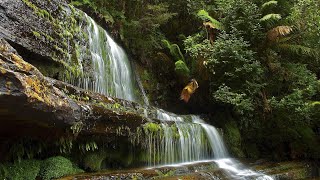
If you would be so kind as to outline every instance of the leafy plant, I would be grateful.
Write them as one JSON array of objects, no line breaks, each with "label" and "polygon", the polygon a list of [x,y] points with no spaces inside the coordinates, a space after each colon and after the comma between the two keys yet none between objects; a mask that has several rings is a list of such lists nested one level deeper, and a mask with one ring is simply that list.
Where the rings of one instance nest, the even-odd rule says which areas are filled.
[{"label": "leafy plant", "polygon": [[212,27],[217,29],[222,30],[224,29],[222,24],[218,21],[212,17],[210,16],[208,12],[202,9],[203,10],[198,11],[197,16],[203,20],[204,21],[209,21],[211,26]]}]

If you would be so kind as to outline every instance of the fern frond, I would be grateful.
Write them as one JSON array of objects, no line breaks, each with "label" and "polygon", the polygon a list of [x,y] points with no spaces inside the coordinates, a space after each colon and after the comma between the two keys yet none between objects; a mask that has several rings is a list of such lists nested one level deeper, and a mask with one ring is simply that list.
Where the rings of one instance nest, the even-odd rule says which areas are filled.
[{"label": "fern frond", "polygon": [[282,18],[280,14],[268,14],[264,16],[259,20],[263,22],[270,21],[276,21],[281,19]]},{"label": "fern frond", "polygon": [[273,42],[278,40],[283,37],[291,33],[293,30],[291,26],[278,26],[272,29],[267,32],[267,37],[269,41],[273,41]]},{"label": "fern frond", "polygon": [[307,47],[302,45],[290,44],[282,43],[284,44],[278,44],[277,47],[282,50],[285,51],[289,52],[293,54],[306,56],[316,58],[320,57],[319,56],[319,54],[317,50],[312,48]]},{"label": "fern frond", "polygon": [[176,57],[177,58],[183,60],[185,62],[184,56],[183,55],[181,51],[179,46],[176,44],[172,44],[172,52]]},{"label": "fern frond", "polygon": [[162,40],[163,43],[165,47],[169,49],[170,53],[175,59],[175,61],[177,61],[181,59],[181,60],[185,61],[184,57],[178,45],[176,44],[172,44],[167,40]]},{"label": "fern frond", "polygon": [[224,29],[222,24],[218,21],[210,16],[208,12],[204,10],[199,10],[197,14],[199,18],[200,18],[204,21],[209,21],[213,24],[211,25],[217,29],[222,30]]},{"label": "fern frond", "polygon": [[260,7],[263,9],[264,9],[268,7],[273,5],[277,5],[278,3],[278,1],[275,1],[271,0],[273,1],[269,1],[265,3]]}]

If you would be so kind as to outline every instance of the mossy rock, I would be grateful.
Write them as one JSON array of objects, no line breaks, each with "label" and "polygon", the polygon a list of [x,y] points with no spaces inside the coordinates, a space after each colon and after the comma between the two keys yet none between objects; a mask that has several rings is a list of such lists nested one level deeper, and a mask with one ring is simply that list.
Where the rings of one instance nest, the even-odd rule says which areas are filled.
[{"label": "mossy rock", "polygon": [[45,180],[49,180],[53,178],[58,178],[63,176],[70,175],[83,172],[83,170],[82,170],[77,167],[68,159],[64,157],[60,156],[55,156],[57,157],[52,157],[45,160],[43,162],[41,166],[40,175],[41,178]]},{"label": "mossy rock", "polygon": [[131,153],[128,153],[127,149],[112,149],[112,150],[105,148],[105,149],[98,151],[91,152],[87,152],[83,161],[83,166],[89,171],[99,171],[105,169],[112,168],[127,167],[131,165],[133,161],[133,157]]},{"label": "mossy rock", "polygon": [[28,160],[23,160],[19,162],[16,162],[12,164],[8,164],[0,165],[0,178],[3,179],[22,180],[34,180],[38,176],[40,169],[40,161],[38,160],[30,159]]},{"label": "mossy rock", "polygon": [[155,133],[161,131],[162,129],[160,125],[155,123],[149,122],[151,123],[146,123],[143,127],[144,130],[146,134],[152,133],[150,134]]},{"label": "mossy rock", "polygon": [[228,146],[229,146],[230,151],[234,156],[239,157],[244,157],[244,154],[241,148],[241,136],[240,131],[237,126],[237,124],[233,121],[229,121],[225,126],[224,131]]},{"label": "mossy rock", "polygon": [[92,171],[97,171],[101,170],[102,162],[106,159],[107,155],[107,153],[103,151],[96,151],[94,152],[90,152],[86,154],[83,163],[84,161],[84,167],[89,170]]},{"label": "mossy rock", "polygon": [[185,77],[189,77],[190,75],[190,71],[188,67],[184,61],[180,60],[179,60],[175,62],[175,70],[178,75]]}]

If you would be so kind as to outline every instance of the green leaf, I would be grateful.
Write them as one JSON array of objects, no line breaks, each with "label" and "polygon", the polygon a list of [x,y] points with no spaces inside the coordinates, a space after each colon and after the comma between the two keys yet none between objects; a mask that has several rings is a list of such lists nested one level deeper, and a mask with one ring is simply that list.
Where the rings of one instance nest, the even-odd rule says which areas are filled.
[{"label": "green leaf", "polygon": [[276,21],[281,19],[282,18],[280,14],[268,14],[266,15],[259,20],[263,22],[270,21]]},{"label": "green leaf", "polygon": [[203,10],[199,10],[197,14],[199,18],[200,17],[203,21],[209,21],[213,24],[216,29],[222,30],[224,29],[222,24],[218,21],[210,16],[207,11]]},{"label": "green leaf", "polygon": [[278,1],[269,1],[265,3],[260,7],[263,9],[267,8],[268,7],[273,5],[277,5],[278,3]]}]

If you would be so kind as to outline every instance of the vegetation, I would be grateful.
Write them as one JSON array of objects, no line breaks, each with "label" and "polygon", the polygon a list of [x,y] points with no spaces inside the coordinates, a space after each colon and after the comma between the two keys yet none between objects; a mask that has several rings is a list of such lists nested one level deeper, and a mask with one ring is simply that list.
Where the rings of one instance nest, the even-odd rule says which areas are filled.
[{"label": "vegetation", "polygon": [[[274,149],[279,150],[273,154],[274,158],[302,157],[309,158],[319,158],[319,140],[318,120],[319,83],[318,79],[319,69],[320,16],[317,12],[320,2],[313,0],[280,1],[244,0],[203,0],[195,2],[178,0],[178,1],[165,0],[161,1],[91,1],[79,0],[71,2],[78,6],[88,5],[113,27],[113,33],[122,39],[127,48],[140,62],[148,71],[154,72],[156,81],[150,80],[150,76],[144,81],[159,83],[158,89],[169,97],[160,101],[177,98],[171,94],[176,94],[191,76],[198,80],[200,87],[209,87],[199,93],[195,106],[207,104],[209,99],[209,106],[232,114],[233,119],[237,119],[236,126],[240,128],[241,140],[243,144],[257,143],[255,148],[261,156],[269,154]],[[302,145],[311,153],[304,153],[298,146]],[[163,63],[169,64],[167,70],[161,67]],[[239,131],[230,130],[231,135]],[[318,145],[310,145],[310,140]],[[213,110],[204,112],[214,114]],[[239,144],[237,139],[231,142]],[[155,88],[149,84],[147,87]]]},{"label": "vegetation", "polygon": [[[254,0],[199,0],[195,2],[190,0],[153,0],[149,1],[139,0],[70,0],[69,7],[58,7],[57,15],[40,8],[32,0],[22,0],[26,5],[34,11],[35,15],[51,23],[55,29],[53,33],[30,31],[31,35],[37,39],[52,44],[52,48],[61,56],[52,55],[57,58],[71,55],[68,62],[64,62],[69,72],[64,79],[70,80],[72,75],[82,76],[79,43],[85,37],[77,23],[84,21],[81,14],[76,13],[72,4],[89,12],[104,25],[110,27],[110,33],[123,45],[138,64],[141,79],[152,102],[156,105],[182,113],[205,114],[212,118],[210,122],[223,128],[225,137],[232,153],[239,157],[285,159],[320,159],[320,98],[320,61],[319,57],[320,47],[320,2],[316,0],[280,0],[276,1]],[[75,140],[86,124],[80,121],[68,128],[71,137],[61,137],[52,143],[23,139],[10,143],[7,161],[12,163],[0,164],[0,178],[19,179],[50,179],[81,172],[69,159],[58,155],[70,155],[75,151],[85,157],[82,161],[84,168],[93,171],[101,170],[107,161],[117,159],[122,166],[129,166],[133,161],[131,155],[106,151],[109,140],[96,143],[91,137],[81,141]],[[149,141],[159,140],[164,131],[159,123],[147,122],[138,131],[135,141],[143,134],[149,137]],[[26,82],[35,93],[31,94],[34,99],[53,104],[39,80],[26,77]],[[200,84],[198,89],[187,104],[179,100],[179,95],[183,87],[193,77]],[[94,101],[92,107],[101,111],[111,111],[115,114],[125,111],[129,112],[130,108],[116,102],[108,103]],[[68,94],[70,98],[81,104],[92,101],[91,97]],[[130,127],[118,127],[115,138],[121,138],[121,131],[131,132]],[[45,66],[43,71],[54,75],[60,68]],[[70,19],[64,25],[59,19],[67,16],[66,9],[70,9]],[[180,137],[176,127],[172,125],[174,139]],[[67,52],[69,39],[72,40],[72,52]],[[160,178],[168,176],[175,172],[159,173]],[[54,44],[55,40],[60,38],[62,42]],[[15,61],[23,61],[19,58],[11,57]],[[25,66],[26,72],[31,69]],[[108,130],[102,128],[101,133]],[[58,16],[59,11],[63,17]],[[46,160],[33,160],[36,158]],[[1,69],[1,73],[7,73]]]},{"label": "vegetation", "polygon": [[41,178],[45,180],[49,180],[53,178],[58,178],[67,175],[79,173],[84,171],[78,168],[69,160],[61,156],[56,156],[58,157],[52,157],[45,160],[44,161],[41,166],[40,175]]}]

